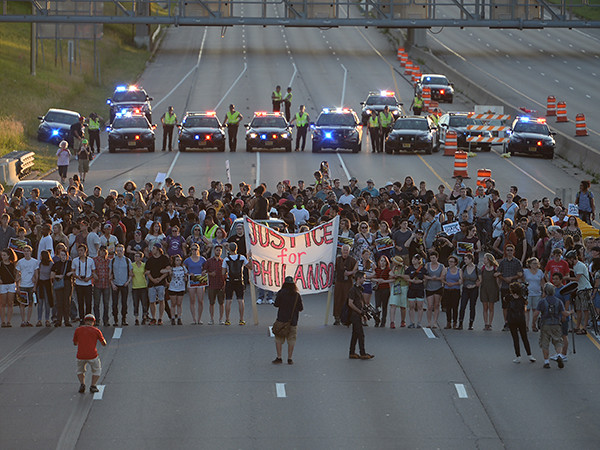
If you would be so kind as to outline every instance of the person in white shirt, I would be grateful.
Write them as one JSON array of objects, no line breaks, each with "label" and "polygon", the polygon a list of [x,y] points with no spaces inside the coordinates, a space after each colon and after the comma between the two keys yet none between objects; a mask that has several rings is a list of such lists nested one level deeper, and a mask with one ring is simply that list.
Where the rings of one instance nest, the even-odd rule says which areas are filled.
[{"label": "person in white shirt", "polygon": [[571,281],[576,281],[578,285],[575,300],[575,306],[578,328],[575,332],[578,334],[586,334],[586,327],[589,321],[589,308],[588,310],[589,301],[593,287],[591,283],[588,268],[583,262],[579,261],[576,250],[570,250],[565,254],[565,258],[574,273],[574,277],[567,278]]},{"label": "person in white shirt", "polygon": [[27,293],[27,302],[20,301],[19,303],[22,321],[21,327],[33,327],[30,321],[35,301],[34,296],[39,276],[39,261],[31,257],[32,253],[32,247],[28,245],[23,247],[24,258],[18,261],[16,265],[17,276],[16,277],[16,289],[18,294],[23,293]]},{"label": "person in white shirt", "polygon": [[343,194],[339,197],[338,202],[339,204],[346,205],[351,205],[353,199],[355,199],[355,196],[351,194],[350,187],[348,186],[344,186],[343,189]]},{"label": "person in white shirt", "polygon": [[40,260],[41,258],[41,252],[45,250],[49,251],[51,258],[54,258],[55,254],[54,252],[53,241],[51,234],[51,229],[48,224],[44,224],[41,229],[42,236],[38,244],[37,259]]},{"label": "person in white shirt", "polygon": [[75,281],[75,289],[77,297],[80,322],[82,322],[84,316],[92,312],[92,280],[95,274],[95,264],[93,259],[87,256],[87,246],[84,244],[79,244],[77,248],[78,257],[74,258],[71,265],[72,271],[69,273]]},{"label": "person in white shirt", "polygon": [[119,242],[115,235],[111,234],[112,232],[112,226],[109,222],[104,225],[104,231],[102,235],[99,239],[100,239],[100,246],[104,246],[106,247],[110,257],[114,256],[115,252],[116,246]]},{"label": "person in white shirt", "polygon": [[289,211],[294,217],[296,227],[306,224],[306,222],[310,216],[308,210],[303,206],[304,200],[302,195],[298,195],[295,200],[295,206]]}]

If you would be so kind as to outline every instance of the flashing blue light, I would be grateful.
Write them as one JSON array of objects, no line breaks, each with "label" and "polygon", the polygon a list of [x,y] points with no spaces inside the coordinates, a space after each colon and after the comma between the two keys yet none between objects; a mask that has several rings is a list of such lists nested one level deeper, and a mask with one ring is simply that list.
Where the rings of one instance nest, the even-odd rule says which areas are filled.
[{"label": "flashing blue light", "polygon": [[52,130],[52,134],[53,138],[54,136],[58,136],[59,134],[59,130],[54,129],[56,130]]},{"label": "flashing blue light", "polygon": [[111,105],[111,103],[112,103],[110,99],[107,99],[106,103],[109,105]]},{"label": "flashing blue light", "polygon": [[325,135],[325,139],[331,139],[332,137],[332,133],[330,132],[326,132]]},{"label": "flashing blue light", "polygon": [[200,138],[200,136],[199,135],[195,135],[194,138],[195,140],[199,140]]},{"label": "flashing blue light", "polygon": [[329,111],[329,108],[325,108],[324,107],[323,112],[328,113],[329,113],[330,109]]},{"label": "flashing blue light", "polygon": [[520,117],[520,119],[519,120],[523,122],[529,122],[530,118],[528,117]]},{"label": "flashing blue light", "polygon": [[426,81],[430,81],[432,79],[430,77],[426,77],[425,79]]},{"label": "flashing blue light", "polygon": [[261,134],[261,139],[265,140],[267,139],[267,135],[265,134]]},{"label": "flashing blue light", "polygon": [[128,89],[127,88],[126,86],[117,86],[115,90],[117,91],[115,92],[124,92]]}]

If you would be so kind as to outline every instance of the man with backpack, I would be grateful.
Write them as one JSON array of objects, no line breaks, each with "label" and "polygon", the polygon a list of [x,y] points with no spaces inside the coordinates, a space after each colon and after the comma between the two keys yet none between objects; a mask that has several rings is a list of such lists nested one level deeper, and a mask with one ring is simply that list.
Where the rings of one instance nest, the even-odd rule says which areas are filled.
[{"label": "man with backpack", "polygon": [[575,276],[569,277],[569,281],[576,281],[578,285],[577,290],[577,294],[575,298],[575,309],[577,312],[577,323],[578,327],[575,333],[579,335],[587,334],[586,327],[589,321],[589,307],[590,299],[593,288],[588,268],[583,262],[579,261],[578,255],[576,250],[570,250],[565,254],[565,258],[573,272]]},{"label": "man with backpack", "polygon": [[549,347],[551,341],[554,346],[558,355],[556,360],[560,369],[564,368],[564,364],[561,353],[563,346],[563,341],[561,325],[565,317],[569,316],[571,312],[565,310],[564,304],[555,295],[556,289],[554,285],[547,283],[544,287],[544,293],[545,297],[540,300],[533,317],[534,326],[533,331],[537,331],[536,323],[539,316],[541,315],[541,325],[539,343],[543,353],[544,359],[544,369],[550,369],[549,356]]},{"label": "man with backpack", "polygon": [[233,295],[235,292],[238,303],[239,311],[239,325],[245,325],[244,316],[244,292],[245,288],[244,279],[244,268],[250,269],[251,265],[244,255],[237,254],[237,244],[233,242],[229,244],[229,255],[223,260],[222,267],[223,276],[226,277],[225,294],[226,303],[225,308],[226,318],[225,325],[230,325],[230,315]]},{"label": "man with backpack", "polygon": [[[350,344],[349,359],[371,359],[375,356],[365,352],[364,332],[362,323],[363,309],[363,284],[365,280],[365,274],[361,271],[357,271],[354,277],[354,284],[349,290],[347,303],[343,306],[342,315],[344,322],[348,321],[348,325],[352,324],[352,334]],[[357,341],[359,345],[360,356],[355,352]]]},{"label": "man with backpack", "polygon": [[122,326],[128,326],[126,319],[127,313],[127,305],[129,289],[129,285],[133,277],[133,269],[131,261],[124,255],[125,249],[121,243],[116,246],[116,252],[115,256],[110,262],[110,276],[112,292],[112,310],[115,326],[118,326],[119,296],[121,301]]}]

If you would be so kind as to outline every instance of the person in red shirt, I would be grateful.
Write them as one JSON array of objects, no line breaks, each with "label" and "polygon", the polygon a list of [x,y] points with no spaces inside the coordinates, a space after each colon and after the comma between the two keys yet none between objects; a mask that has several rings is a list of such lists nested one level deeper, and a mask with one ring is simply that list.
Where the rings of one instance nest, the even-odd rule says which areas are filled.
[{"label": "person in red shirt", "polygon": [[84,318],[84,325],[77,328],[74,334],[73,341],[74,345],[78,347],[77,354],[77,375],[80,382],[80,386],[79,393],[84,393],[86,388],[85,383],[85,377],[86,367],[89,363],[92,371],[92,380],[89,392],[94,393],[99,391],[96,384],[99,379],[101,371],[101,366],[95,342],[99,341],[104,346],[108,345],[101,331],[94,326],[96,320],[94,314],[87,314]]},{"label": "person in red shirt", "polygon": [[389,199],[389,200],[380,214],[379,220],[383,220],[388,223],[389,227],[393,227],[393,218],[396,216],[402,215],[398,208],[397,204],[395,203],[393,199]]},{"label": "person in red shirt", "polygon": [[209,325],[214,324],[214,311],[216,300],[219,304],[219,322],[222,326],[226,323],[223,321],[225,290],[225,277],[222,271],[223,260],[221,256],[223,250],[221,245],[216,245],[214,248],[214,256],[208,259],[203,266],[203,270],[207,272],[208,276],[208,288],[209,308],[210,318]]},{"label": "person in red shirt", "polygon": [[570,268],[566,260],[562,259],[562,249],[556,247],[551,254],[551,258],[546,265],[545,269],[546,279],[551,281],[553,274],[559,272],[565,277],[569,275]]}]

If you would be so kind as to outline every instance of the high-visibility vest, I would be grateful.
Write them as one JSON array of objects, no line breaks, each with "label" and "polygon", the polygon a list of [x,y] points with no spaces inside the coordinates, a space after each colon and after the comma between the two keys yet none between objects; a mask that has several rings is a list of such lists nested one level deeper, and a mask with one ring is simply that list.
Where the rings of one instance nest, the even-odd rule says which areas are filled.
[{"label": "high-visibility vest", "polygon": [[240,115],[239,111],[234,111],[233,113],[229,111],[227,113],[227,122],[230,124],[235,125],[239,123],[240,119]]},{"label": "high-visibility vest", "polygon": [[99,120],[95,120],[90,118],[89,121],[88,126],[88,130],[99,130],[100,126],[100,122]]},{"label": "high-visibility vest", "polygon": [[381,112],[380,115],[381,127],[386,128],[390,127],[393,121],[393,117],[391,113],[388,112],[387,116],[384,112]]},{"label": "high-visibility vest", "polygon": [[272,96],[272,100],[275,101],[281,101],[282,99],[282,97],[281,92],[273,91]]},{"label": "high-visibility vest", "polygon": [[379,126],[379,121],[378,117],[374,116],[376,117],[371,116],[370,118],[369,116],[369,124],[368,122],[369,128],[378,128]]},{"label": "high-visibility vest", "polygon": [[164,120],[165,124],[170,125],[175,125],[177,120],[176,115],[177,114],[172,114],[172,115],[168,112],[166,112],[165,115]]},{"label": "high-visibility vest", "polygon": [[439,117],[435,114],[433,113],[429,115],[429,117],[436,126],[437,126],[439,122]]},{"label": "high-visibility vest", "polygon": [[420,97],[416,96],[415,95],[414,101],[413,103],[415,107],[422,107],[423,103],[423,101]]},{"label": "high-visibility vest", "polygon": [[288,93],[286,93],[286,95],[284,99],[284,101],[289,102],[293,101],[292,100],[292,93],[290,92]]},{"label": "high-visibility vest", "polygon": [[308,114],[305,112],[301,114],[298,111],[295,116],[296,120],[297,127],[304,127],[308,125]]}]

